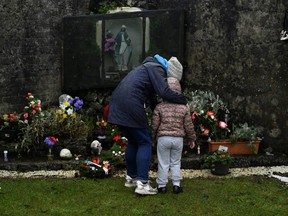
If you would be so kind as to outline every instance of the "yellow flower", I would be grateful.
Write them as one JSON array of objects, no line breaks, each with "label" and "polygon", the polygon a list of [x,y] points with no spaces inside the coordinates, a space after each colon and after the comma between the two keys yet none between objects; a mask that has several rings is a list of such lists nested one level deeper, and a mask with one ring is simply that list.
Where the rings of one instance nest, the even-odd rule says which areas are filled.
[{"label": "yellow flower", "polygon": [[63,114],[63,117],[64,119],[67,118],[68,115],[67,114]]},{"label": "yellow flower", "polygon": [[3,118],[6,122],[8,119],[8,114],[4,114],[3,117]]},{"label": "yellow flower", "polygon": [[76,113],[74,113],[70,116],[75,119],[76,117]]},{"label": "yellow flower", "polygon": [[71,105],[70,104],[67,100],[65,103],[64,101],[64,105],[67,107]]},{"label": "yellow flower", "polygon": [[63,114],[63,110],[62,109],[58,109],[58,114],[61,114],[59,115]]}]

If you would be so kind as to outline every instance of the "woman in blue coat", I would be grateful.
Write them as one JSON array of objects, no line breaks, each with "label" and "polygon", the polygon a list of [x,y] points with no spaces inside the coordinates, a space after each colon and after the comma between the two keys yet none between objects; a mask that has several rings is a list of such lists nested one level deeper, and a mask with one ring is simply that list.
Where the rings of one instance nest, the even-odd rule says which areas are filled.
[{"label": "woman in blue coat", "polygon": [[180,104],[187,104],[187,101],[184,95],[173,91],[168,87],[167,80],[168,61],[160,56],[156,55],[153,57],[147,57],[142,64],[127,74],[115,89],[110,99],[109,108],[108,122],[114,124],[118,125],[121,132],[128,140],[128,145],[126,149],[126,155],[127,173],[125,185],[127,187],[135,187],[136,185],[135,193],[146,195],[152,195],[157,194],[157,189],[151,187],[148,181],[149,177],[149,167],[151,158],[152,146],[152,139],[145,108],[149,107],[153,110],[157,103],[156,95],[157,95],[167,101]]}]

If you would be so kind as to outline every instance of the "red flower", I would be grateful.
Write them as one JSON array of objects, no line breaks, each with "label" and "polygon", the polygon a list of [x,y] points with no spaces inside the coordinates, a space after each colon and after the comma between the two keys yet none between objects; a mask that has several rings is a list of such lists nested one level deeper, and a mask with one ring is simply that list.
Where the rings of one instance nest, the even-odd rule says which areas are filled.
[{"label": "red flower", "polygon": [[101,120],[99,124],[100,126],[104,127],[105,125],[105,121]]},{"label": "red flower", "polygon": [[214,116],[214,112],[210,111],[209,110],[206,114],[206,116],[211,116],[209,117]]},{"label": "red flower", "polygon": [[100,163],[100,159],[99,158],[95,158],[91,160],[93,161],[92,162],[99,165]]},{"label": "red flower", "polygon": [[55,145],[58,141],[58,139],[52,136],[49,136],[49,138]]},{"label": "red flower", "polygon": [[121,139],[121,136],[117,135],[113,137],[113,140],[117,142],[118,141]]},{"label": "red flower", "polygon": [[193,121],[199,113],[197,112],[193,112],[193,115],[192,113],[191,117]]}]

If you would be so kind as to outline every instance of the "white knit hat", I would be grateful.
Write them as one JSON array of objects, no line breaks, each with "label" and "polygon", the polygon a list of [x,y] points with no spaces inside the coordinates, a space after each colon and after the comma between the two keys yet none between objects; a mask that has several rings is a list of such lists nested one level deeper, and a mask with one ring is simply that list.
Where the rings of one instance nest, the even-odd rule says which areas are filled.
[{"label": "white knit hat", "polygon": [[173,77],[179,80],[179,82],[182,78],[183,70],[183,68],[181,64],[176,57],[171,57],[168,62],[168,77]]}]

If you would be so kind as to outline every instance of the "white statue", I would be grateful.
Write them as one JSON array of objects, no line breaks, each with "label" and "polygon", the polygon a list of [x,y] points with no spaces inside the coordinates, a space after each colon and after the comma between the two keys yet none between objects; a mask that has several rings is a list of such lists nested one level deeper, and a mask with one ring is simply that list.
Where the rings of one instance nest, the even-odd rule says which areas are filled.
[{"label": "white statue", "polygon": [[96,149],[98,151],[98,155],[100,155],[102,150],[102,148],[101,144],[98,140],[94,140],[91,144],[91,146],[90,146],[92,151],[95,152],[96,152]]}]

